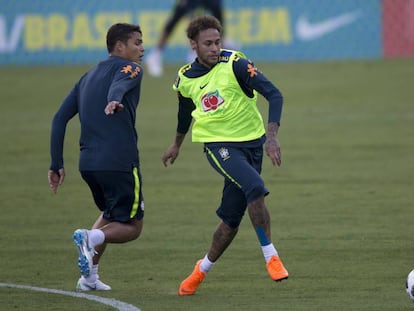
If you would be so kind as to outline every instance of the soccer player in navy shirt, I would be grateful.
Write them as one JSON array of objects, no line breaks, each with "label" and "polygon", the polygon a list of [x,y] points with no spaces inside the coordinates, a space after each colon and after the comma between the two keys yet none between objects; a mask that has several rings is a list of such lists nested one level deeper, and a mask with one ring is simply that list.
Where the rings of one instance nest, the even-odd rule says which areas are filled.
[{"label": "soccer player in navy shirt", "polygon": [[109,57],[102,61],[81,77],[66,97],[53,118],[50,143],[51,164],[48,173],[48,179],[51,190],[56,194],[65,177],[63,154],[64,139],[67,123],[78,113],[81,126],[79,168],[82,177],[91,190],[94,201],[101,212],[91,230],[77,229],[73,235],[73,240],[78,250],[78,266],[81,274],[76,287],[79,291],[100,290],[111,290],[110,286],[99,280],[98,271],[99,261],[108,243],[124,243],[138,238],[143,226],[144,206],[138,149],[137,144],[138,138],[135,126],[137,107],[139,103],[143,70],[141,63],[144,52],[141,27],[137,25],[122,23],[111,25],[107,33],[106,40]]}]

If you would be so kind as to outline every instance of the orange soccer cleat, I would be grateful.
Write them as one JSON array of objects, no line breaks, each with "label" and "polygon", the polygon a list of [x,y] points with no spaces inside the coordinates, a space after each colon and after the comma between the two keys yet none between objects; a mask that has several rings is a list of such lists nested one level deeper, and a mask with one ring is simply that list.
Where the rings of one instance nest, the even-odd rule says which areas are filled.
[{"label": "orange soccer cleat", "polygon": [[277,282],[281,281],[288,278],[288,272],[284,266],[282,262],[278,256],[274,255],[266,265],[269,274],[272,279],[273,280]]},{"label": "orange soccer cleat", "polygon": [[204,278],[205,278],[206,274],[200,270],[200,265],[202,261],[202,260],[197,261],[197,262],[193,271],[186,279],[182,281],[179,288],[178,293],[180,296],[191,295],[195,294],[199,285],[200,285]]}]

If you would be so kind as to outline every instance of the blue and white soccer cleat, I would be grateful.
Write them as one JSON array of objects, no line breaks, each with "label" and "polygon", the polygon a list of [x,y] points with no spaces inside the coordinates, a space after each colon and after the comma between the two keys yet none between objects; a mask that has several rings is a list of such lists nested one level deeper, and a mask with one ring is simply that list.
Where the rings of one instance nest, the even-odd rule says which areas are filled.
[{"label": "blue and white soccer cleat", "polygon": [[78,281],[76,288],[77,291],[107,291],[111,290],[111,287],[108,285],[99,280],[99,278],[98,277],[94,283],[88,283],[84,277],[81,277]]},{"label": "blue and white soccer cleat", "polygon": [[77,229],[73,235],[73,240],[78,250],[79,255],[78,256],[78,265],[81,275],[85,277],[89,276],[92,270],[93,261],[93,257],[95,253],[95,250],[89,246],[88,235],[88,231],[84,229]]}]

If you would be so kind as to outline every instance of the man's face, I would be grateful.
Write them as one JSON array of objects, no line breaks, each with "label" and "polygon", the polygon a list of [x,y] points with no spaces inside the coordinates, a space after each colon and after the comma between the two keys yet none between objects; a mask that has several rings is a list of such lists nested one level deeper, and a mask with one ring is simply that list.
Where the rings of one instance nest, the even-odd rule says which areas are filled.
[{"label": "man's face", "polygon": [[196,52],[199,62],[209,68],[213,66],[218,62],[221,46],[221,37],[219,31],[216,29],[210,28],[212,29],[207,29],[200,32],[197,40],[190,40],[190,45],[192,49]]},{"label": "man's face", "polygon": [[122,50],[122,54],[121,56],[126,59],[134,62],[141,63],[144,52],[143,42],[141,33],[137,32],[133,32],[128,40],[126,45],[123,44]]}]

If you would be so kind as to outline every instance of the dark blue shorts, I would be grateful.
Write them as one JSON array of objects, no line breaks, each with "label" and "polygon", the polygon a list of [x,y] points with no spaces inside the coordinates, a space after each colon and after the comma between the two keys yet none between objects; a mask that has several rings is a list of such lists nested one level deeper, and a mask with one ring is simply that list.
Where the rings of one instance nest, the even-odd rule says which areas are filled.
[{"label": "dark blue shorts", "polygon": [[211,147],[205,145],[205,151],[208,161],[215,170],[225,178],[221,204],[216,212],[223,222],[232,227],[238,227],[246,210],[248,204],[261,196],[266,196],[269,192],[266,188],[263,180],[260,175],[261,171],[263,156],[263,147],[248,148],[244,148],[215,144]]},{"label": "dark blue shorts", "polygon": [[96,205],[103,213],[103,218],[109,221],[123,222],[127,222],[133,219],[142,219],[144,215],[144,202],[142,192],[141,174],[138,168],[134,168],[129,172],[105,171],[81,171],[81,176],[89,186],[93,196]]}]

